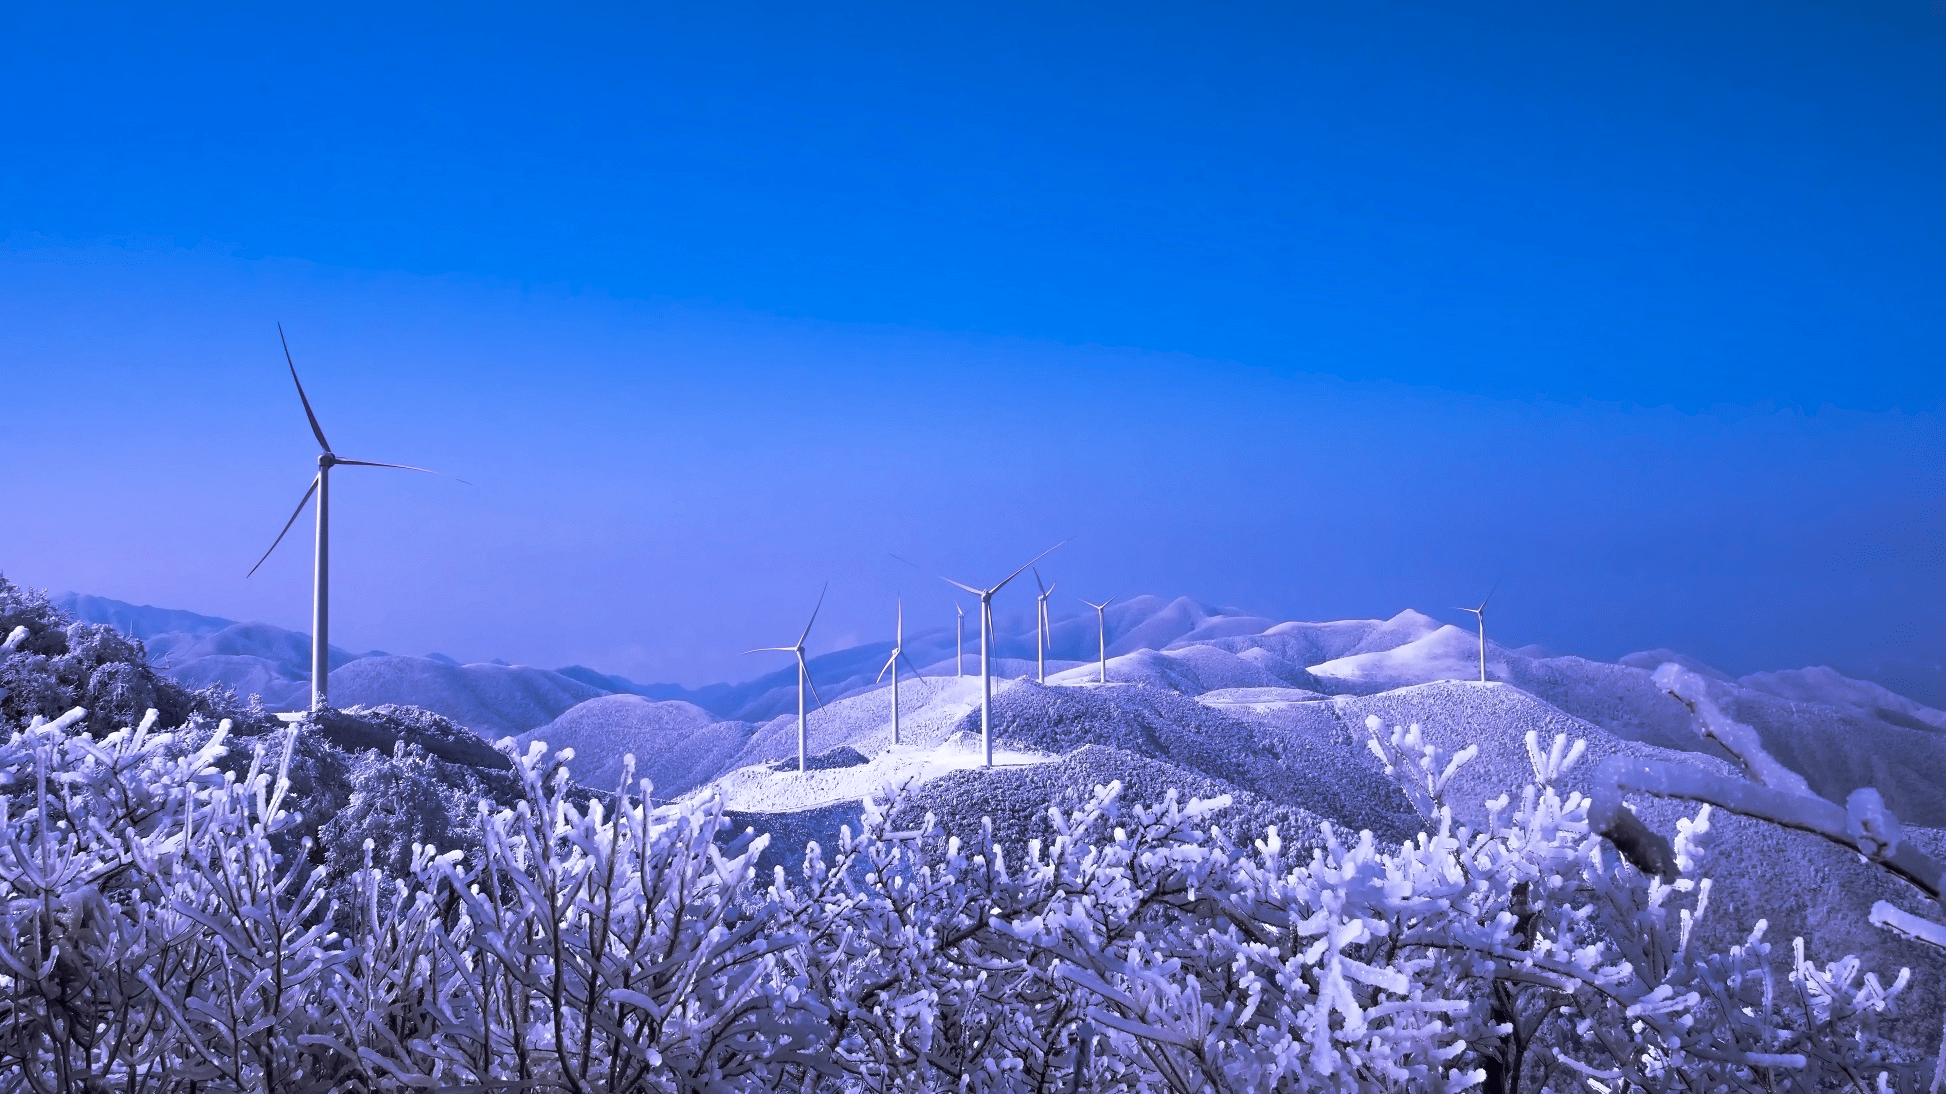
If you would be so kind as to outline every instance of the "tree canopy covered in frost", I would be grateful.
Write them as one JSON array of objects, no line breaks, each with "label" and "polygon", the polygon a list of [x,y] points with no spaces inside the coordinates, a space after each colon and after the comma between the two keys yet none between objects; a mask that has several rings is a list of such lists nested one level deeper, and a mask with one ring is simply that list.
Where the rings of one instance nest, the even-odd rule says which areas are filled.
[{"label": "tree canopy covered in frost", "polygon": [[[1910,976],[1817,956],[1804,940],[1774,947],[1760,922],[1728,953],[1698,952],[1693,927],[1708,911],[1709,807],[1677,829],[1668,881],[1624,863],[1590,827],[1588,802],[1559,783],[1580,757],[1573,742],[1527,740],[1534,778],[1491,802],[1477,831],[1457,823],[1446,793],[1464,756],[1441,756],[1412,729],[1371,724],[1373,751],[1428,822],[1409,842],[1335,830],[1234,836],[1217,821],[1224,799],[1129,802],[1115,783],[1048,813],[1043,835],[1015,853],[874,803],[832,847],[811,846],[792,869],[757,870],[766,837],[733,829],[716,797],[650,805],[642,789],[591,798],[575,790],[539,745],[514,760],[509,804],[474,795],[463,825],[430,755],[399,747],[390,766],[350,772],[354,791],[324,828],[339,844],[358,839],[355,865],[319,857],[293,792],[312,728],[240,739],[203,724],[164,734],[156,717],[96,735],[77,710],[11,730],[0,753],[0,1087],[52,1091],[568,1090],[573,1091],[941,1090],[1016,1091],[1923,1089],[1931,1069],[1883,1040]],[[436,831],[450,846],[406,838]]]},{"label": "tree canopy covered in frost", "polygon": [[169,724],[180,724],[201,713],[244,718],[246,711],[223,706],[228,697],[216,692],[191,692],[149,667],[141,642],[103,624],[70,621],[41,591],[19,587],[0,575],[0,722],[17,726],[36,716],[52,718],[77,705],[89,710],[88,725],[97,731],[136,721],[149,709],[156,709]]}]

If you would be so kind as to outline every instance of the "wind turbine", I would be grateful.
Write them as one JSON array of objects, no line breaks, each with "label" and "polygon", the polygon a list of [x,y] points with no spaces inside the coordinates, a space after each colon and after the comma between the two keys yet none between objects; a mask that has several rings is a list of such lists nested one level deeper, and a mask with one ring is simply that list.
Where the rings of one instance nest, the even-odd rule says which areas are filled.
[{"label": "wind turbine", "polygon": [[1042,558],[1067,541],[1063,540],[1040,554],[996,584],[986,589],[980,589],[945,578],[947,582],[979,598],[982,697],[981,710],[983,764],[991,768],[993,759],[990,713],[992,692],[991,677],[992,649],[991,645],[992,623],[991,600],[996,593]]},{"label": "wind turbine", "polygon": [[897,662],[903,658],[915,677],[923,677],[918,669],[903,652],[903,624],[902,601],[897,603],[897,621],[894,646],[877,679],[883,679],[889,670],[891,674],[891,714],[892,744],[900,744],[898,673]]},{"label": "wind turbine", "polygon": [[1037,644],[1038,682],[1045,685],[1045,655],[1047,646],[1051,644],[1051,629],[1048,608],[1048,600],[1056,586],[1043,584],[1036,568],[1034,575],[1040,591],[1037,602]]},{"label": "wind turbine", "polygon": [[245,577],[253,575],[281,542],[314,494],[317,498],[314,567],[311,675],[311,710],[327,707],[328,665],[329,521],[329,472],[334,466],[345,465],[402,469],[438,474],[425,468],[341,458],[332,451],[298,378],[285,336],[279,323],[278,330],[292,378],[304,407],[310,427],[320,447],[317,473],[282,531]]},{"label": "wind turbine", "polygon": [[964,614],[963,608],[956,601],[955,606],[957,615],[956,622],[956,678],[964,677],[963,664]]},{"label": "wind turbine", "polygon": [[1114,602],[1115,597],[1111,597],[1099,604],[1087,601],[1083,598],[1082,602],[1097,611],[1098,619],[1098,630],[1100,642],[1100,653],[1098,682],[1106,684],[1105,629],[1105,608]]},{"label": "wind turbine", "polygon": [[745,655],[758,652],[790,652],[795,655],[798,671],[797,696],[798,718],[798,754],[800,775],[806,771],[807,731],[806,686],[809,686],[821,710],[822,702],[809,675],[805,651],[805,641],[819,611],[828,587],[828,581],[821,592],[811,617],[796,643],[789,647],[766,647],[745,651]]},{"label": "wind turbine", "polygon": [[1480,682],[1487,682],[1486,659],[1486,641],[1484,631],[1484,610],[1497,588],[1497,582],[1478,607],[1459,607],[1455,610],[1465,611],[1476,615],[1479,632],[1479,660]]}]

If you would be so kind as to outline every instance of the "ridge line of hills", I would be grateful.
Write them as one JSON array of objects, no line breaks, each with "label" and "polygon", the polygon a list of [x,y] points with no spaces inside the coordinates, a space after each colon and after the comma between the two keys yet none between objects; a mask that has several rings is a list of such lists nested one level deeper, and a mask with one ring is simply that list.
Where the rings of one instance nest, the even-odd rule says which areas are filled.
[{"label": "ridge line of hills", "polygon": [[[1441,630],[1466,633],[1410,609],[1387,620],[1351,620],[1326,623],[1279,622],[1235,609],[1214,608],[1185,597],[1143,595],[1118,604],[1107,612],[1112,676],[1137,677],[1153,674],[1173,687],[1195,689],[1212,670],[1210,653],[1220,651],[1254,663],[1263,671],[1242,673],[1256,686],[1295,686],[1323,692],[1365,690],[1371,679],[1473,679],[1477,651],[1452,649],[1428,658],[1424,646],[1392,654]],[[551,669],[494,661],[463,663],[439,653],[416,657],[376,650],[355,654],[333,646],[330,652],[333,698],[342,705],[406,704],[436,711],[490,738],[522,734],[557,719],[577,705],[606,695],[634,695],[656,702],[683,701],[720,720],[761,722],[795,709],[795,669],[783,668],[740,683],[722,682],[692,688],[670,683],[641,683],[580,664]],[[52,599],[77,620],[107,624],[144,642],[151,663],[187,687],[220,685],[259,696],[268,708],[301,708],[308,696],[309,636],[286,628],[65,592]],[[1816,703],[1835,689],[1850,696],[1844,703],[1903,727],[1929,726],[1927,705],[1875,684],[1818,667],[1749,674],[1735,683],[1784,698]],[[878,641],[811,657],[813,676],[832,700],[870,689],[891,643]],[[1089,675],[1095,662],[1095,620],[1077,615],[1053,622],[1050,671]],[[954,675],[953,634],[942,628],[908,638],[908,650],[927,676]],[[1032,627],[996,635],[997,673],[1011,678],[1034,673]],[[1648,667],[1671,659],[1728,683],[1731,676],[1673,651],[1658,649],[1631,654],[1615,663]],[[1491,668],[1559,661],[1535,647],[1508,649],[1489,642]],[[1329,653],[1349,658],[1321,678],[1310,673]],[[1328,638],[1357,630],[1361,636],[1347,647]],[[1295,647],[1286,639],[1299,633],[1320,637]]]}]

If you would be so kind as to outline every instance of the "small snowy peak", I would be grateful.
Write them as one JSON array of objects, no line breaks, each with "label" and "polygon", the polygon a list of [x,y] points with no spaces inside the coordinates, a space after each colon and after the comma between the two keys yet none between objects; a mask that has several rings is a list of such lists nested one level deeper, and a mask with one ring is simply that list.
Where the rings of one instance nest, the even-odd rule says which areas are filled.
[{"label": "small snowy peak", "polygon": [[619,787],[624,769],[624,757],[633,754],[635,779],[649,778],[655,798],[677,797],[714,777],[747,743],[755,728],[744,722],[717,721],[705,710],[685,701],[657,701],[633,694],[602,695],[579,703],[549,723],[520,735],[515,741],[523,752],[532,741],[544,742],[550,752],[574,749],[567,768],[579,784],[603,790]]},{"label": "small snowy peak", "polygon": [[1394,727],[1420,725],[1426,742],[1448,756],[1475,745],[1480,753],[1456,777],[1452,799],[1457,814],[1473,825],[1485,820],[1484,803],[1498,794],[1535,779],[1524,744],[1527,732],[1535,732],[1542,748],[1550,747],[1557,735],[1587,741],[1588,754],[1572,772],[1567,786],[1585,792],[1593,787],[1587,780],[1597,762],[1611,755],[1667,757],[1679,754],[1622,739],[1567,713],[1510,684],[1472,681],[1433,681],[1369,695],[1335,697],[1329,705],[1352,738],[1361,741],[1368,736],[1366,717],[1377,716],[1383,733],[1389,734]]},{"label": "small snowy peak", "polygon": [[599,689],[547,670],[523,666],[486,664],[450,665],[418,657],[394,656],[354,660],[331,673],[329,685],[333,704],[374,706],[384,704],[414,705],[440,713],[492,739],[520,734],[548,723],[577,704],[603,694]]},{"label": "small snowy peak", "polygon": [[[1140,684],[1192,695],[1219,688],[1292,686],[1312,682],[1308,673],[1263,651],[1246,651],[1256,656],[1243,657],[1212,645],[1195,645],[1164,651],[1144,649],[1110,658],[1106,666],[1108,682]],[[1049,685],[1081,684],[1098,682],[1102,666],[1085,663],[1049,676]]]},{"label": "small snowy peak", "polygon": [[[1370,692],[1444,680],[1477,680],[1479,673],[1477,636],[1452,625],[1435,625],[1433,630],[1403,644],[1358,653],[1309,667],[1309,673],[1337,689]],[[1506,651],[1489,643],[1487,669],[1489,677],[1504,676],[1509,671]],[[1407,627],[1400,627],[1386,638],[1409,632]],[[1361,647],[1373,644],[1369,639]]]},{"label": "small snowy peak", "polygon": [[1418,642],[1446,628],[1436,620],[1414,609],[1406,609],[1379,624],[1363,637],[1347,656],[1385,652]]},{"label": "small snowy peak", "polygon": [[[1236,609],[1210,606],[1188,597],[1169,598],[1142,593],[1110,604],[1099,622],[1092,608],[1055,618],[1051,631],[1051,649],[1063,658],[1079,660],[1095,657],[1100,649],[1101,625],[1105,624],[1108,652],[1113,655],[1144,649],[1160,650],[1176,645],[1260,632],[1274,621]],[[1026,648],[1032,649],[1032,625],[1026,629]]]},{"label": "small snowy peak", "polygon": [[[906,792],[952,772],[984,770],[984,757],[977,739],[961,736],[931,746],[901,745],[888,747],[864,762],[854,762],[864,757],[853,750],[843,763],[821,763],[800,774],[793,761],[755,764],[726,773],[710,784],[710,790],[722,793],[728,808],[738,813],[793,813]],[[1005,745],[994,750],[995,768],[1013,768],[1045,763],[1054,758],[1053,754]]]},{"label": "small snowy peak", "polygon": [[1817,703],[1851,711],[1908,729],[1929,730],[1946,729],[1946,713],[1923,705],[1872,682],[1849,678],[1828,667],[1815,666],[1800,669],[1757,673],[1740,678],[1737,682],[1740,686],[1795,702]]},{"label": "small snowy peak", "polygon": [[1666,648],[1656,648],[1630,653],[1618,659],[1617,664],[1652,672],[1665,663],[1674,663],[1699,674],[1724,682],[1732,682],[1732,676],[1699,660]]},{"label": "small snowy peak", "polygon": [[239,696],[258,696],[265,708],[272,711],[305,708],[309,705],[309,677],[296,678],[281,670],[279,666],[260,657],[212,655],[193,659],[166,670],[170,678],[192,690],[214,685],[229,689]]},{"label": "small snowy peak", "polygon": [[1510,654],[1504,679],[1566,712],[1624,738],[1664,748],[1691,751],[1706,747],[1694,732],[1690,710],[1652,682],[1652,670],[1570,656],[1531,660]]},{"label": "small snowy peak", "polygon": [[1267,675],[1288,685],[1302,687],[1315,684],[1316,680],[1302,665],[1279,656],[1268,650],[1260,647],[1245,650],[1236,655],[1241,661],[1262,671]]},{"label": "small snowy peak", "polygon": [[1332,622],[1284,622],[1269,628],[1257,635],[1212,640],[1207,644],[1242,655],[1251,650],[1261,650],[1299,667],[1330,661],[1354,653],[1363,640],[1384,623],[1380,620],[1348,620]]}]

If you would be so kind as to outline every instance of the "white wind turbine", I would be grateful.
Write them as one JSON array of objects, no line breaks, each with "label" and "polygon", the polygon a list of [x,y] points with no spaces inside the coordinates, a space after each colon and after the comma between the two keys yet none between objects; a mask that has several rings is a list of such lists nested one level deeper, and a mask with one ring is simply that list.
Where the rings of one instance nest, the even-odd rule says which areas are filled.
[{"label": "white wind turbine", "polygon": [[1478,607],[1459,607],[1455,610],[1465,611],[1476,615],[1479,633],[1479,662],[1480,682],[1487,682],[1486,659],[1486,641],[1484,631],[1484,610],[1497,588],[1497,582]]},{"label": "white wind turbine", "polygon": [[315,535],[311,675],[311,710],[322,709],[328,705],[329,543],[329,473],[333,466],[345,465],[403,469],[438,474],[425,468],[342,458],[333,453],[298,378],[280,323],[278,329],[290,372],[305,410],[309,424],[321,450],[317,458],[318,471],[283,530],[246,577],[253,575],[281,542],[314,494],[317,498]]},{"label": "white wind turbine", "polygon": [[954,606],[956,611],[956,678],[964,677],[963,664],[964,614],[963,608],[956,602]]},{"label": "white wind turbine", "polygon": [[1087,601],[1083,598],[1082,602],[1097,611],[1098,619],[1098,630],[1100,645],[1100,655],[1098,674],[1098,682],[1106,684],[1105,629],[1105,608],[1114,602],[1115,597],[1111,597],[1099,604]]},{"label": "white wind turbine", "polygon": [[903,652],[903,623],[902,600],[897,605],[897,618],[894,646],[886,663],[875,681],[884,679],[887,673],[891,672],[891,716],[892,744],[900,744],[898,661],[903,659],[914,677],[924,678],[917,667]]},{"label": "white wind turbine", "polygon": [[1036,568],[1034,575],[1040,590],[1037,600],[1037,654],[1038,682],[1044,685],[1046,678],[1045,671],[1046,649],[1051,643],[1051,628],[1048,607],[1048,601],[1057,585],[1043,584]]},{"label": "white wind turbine", "polygon": [[983,761],[985,766],[992,767],[993,757],[990,713],[992,692],[991,673],[992,647],[992,623],[991,600],[996,593],[1038,561],[1067,541],[1064,540],[1043,552],[996,584],[986,589],[980,589],[945,578],[947,582],[979,598],[980,618],[980,639],[982,696],[981,711]]},{"label": "white wind turbine", "polygon": [[811,617],[796,643],[789,647],[766,647],[745,651],[745,655],[758,652],[790,652],[794,654],[797,664],[798,749],[799,769],[800,775],[806,771],[807,729],[806,689],[808,685],[820,708],[822,702],[809,675],[805,649],[805,641],[819,611],[828,587],[828,581],[821,592]]}]

